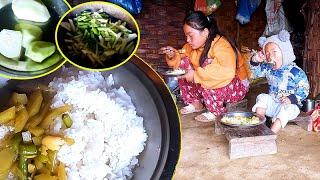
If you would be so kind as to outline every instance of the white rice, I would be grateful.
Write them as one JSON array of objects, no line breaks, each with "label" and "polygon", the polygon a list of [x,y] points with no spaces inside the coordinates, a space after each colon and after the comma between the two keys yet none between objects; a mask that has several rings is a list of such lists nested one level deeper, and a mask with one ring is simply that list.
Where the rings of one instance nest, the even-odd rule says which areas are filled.
[{"label": "white rice", "polygon": [[75,143],[72,145],[63,145],[58,153],[58,160],[62,162],[66,165],[66,170],[69,180],[88,179],[130,179],[133,175],[132,170],[138,163],[137,156],[143,151],[147,135],[143,126],[143,118],[137,115],[133,104],[130,97],[126,92],[123,87],[117,89],[113,87],[114,83],[112,75],[106,78],[99,72],[90,72],[80,71],[78,75],[65,78],[56,78],[48,85],[58,93],[54,96],[52,107],[59,107],[65,104],[73,105],[70,115],[73,121],[72,128],[65,129],[60,117],[56,119],[50,129],[50,133],[57,134],[62,134],[66,137],[74,138]]},{"label": "white rice", "polygon": [[[0,141],[6,136],[15,130],[14,129],[14,128],[10,126],[2,125],[0,123]],[[0,88],[4,87],[7,83],[7,81],[10,80],[2,77],[0,77],[0,78]]]},{"label": "white rice", "polygon": [[13,132],[14,131],[14,127],[4,125],[0,125],[0,141],[6,137],[4,136],[6,136]]}]

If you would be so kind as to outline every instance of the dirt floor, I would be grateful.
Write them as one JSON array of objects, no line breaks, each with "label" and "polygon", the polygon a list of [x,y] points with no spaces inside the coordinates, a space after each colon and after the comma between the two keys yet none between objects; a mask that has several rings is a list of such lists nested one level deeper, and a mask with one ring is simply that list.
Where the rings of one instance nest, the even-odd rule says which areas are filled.
[{"label": "dirt floor", "polygon": [[[306,131],[297,125],[289,123],[278,135],[276,141],[278,150],[277,154],[252,157],[240,158],[241,159],[230,160],[228,154],[228,142],[224,135],[216,135],[214,132],[214,123],[203,123],[195,121],[194,118],[197,114],[181,115],[182,135],[182,149],[179,162],[176,168],[174,179],[180,180],[181,179],[199,179],[203,180],[208,179],[284,179],[320,179],[320,133]],[[249,92],[249,105],[252,105],[256,92]]]}]

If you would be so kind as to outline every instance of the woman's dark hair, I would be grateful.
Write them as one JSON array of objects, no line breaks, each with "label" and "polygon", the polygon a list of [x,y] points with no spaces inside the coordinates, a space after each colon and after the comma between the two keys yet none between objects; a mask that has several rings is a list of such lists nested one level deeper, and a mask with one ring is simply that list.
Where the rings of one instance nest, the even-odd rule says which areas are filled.
[{"label": "woman's dark hair", "polygon": [[220,38],[223,37],[227,39],[227,40],[231,45],[235,53],[236,57],[236,63],[238,60],[238,52],[236,46],[228,37],[224,35],[220,32],[215,19],[213,15],[207,16],[205,16],[203,12],[199,11],[190,11],[187,15],[184,20],[184,23],[197,30],[202,31],[206,28],[209,30],[209,34],[207,39],[205,43],[204,50],[200,58],[200,65],[202,65],[207,58],[208,52],[211,46],[211,44],[216,36],[216,35],[220,35]]}]

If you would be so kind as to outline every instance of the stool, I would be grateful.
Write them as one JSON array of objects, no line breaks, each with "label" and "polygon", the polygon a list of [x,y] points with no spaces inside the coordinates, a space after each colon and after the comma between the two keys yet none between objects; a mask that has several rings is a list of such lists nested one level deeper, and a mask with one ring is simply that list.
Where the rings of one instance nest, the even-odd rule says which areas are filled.
[{"label": "stool", "polygon": [[224,134],[229,142],[229,158],[234,159],[244,157],[256,156],[261,155],[273,154],[277,153],[277,149],[276,140],[277,135],[271,131],[271,129],[264,124],[254,127],[242,128],[236,127],[232,127],[222,124],[219,120],[215,120],[215,134]]}]

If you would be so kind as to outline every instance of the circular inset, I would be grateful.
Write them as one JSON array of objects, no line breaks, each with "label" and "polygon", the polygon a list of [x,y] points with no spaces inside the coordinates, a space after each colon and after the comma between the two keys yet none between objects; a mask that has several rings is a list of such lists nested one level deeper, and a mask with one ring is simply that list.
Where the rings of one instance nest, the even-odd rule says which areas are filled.
[{"label": "circular inset", "polygon": [[56,29],[56,44],[59,50],[67,60],[74,65],[87,70],[110,70],[123,64],[131,58],[135,52],[138,46],[140,38],[140,34],[138,26],[132,15],[122,8],[114,4],[105,2],[89,2],[78,5],[67,12],[60,20]]},{"label": "circular inset", "polygon": [[8,17],[0,21],[0,39],[1,43],[0,48],[0,75],[12,79],[30,79],[39,77],[50,73],[61,66],[65,61],[58,51],[54,42],[54,33],[56,25],[63,14],[69,9],[70,5],[62,0],[53,1],[21,0],[16,0],[0,8],[0,17]]}]

